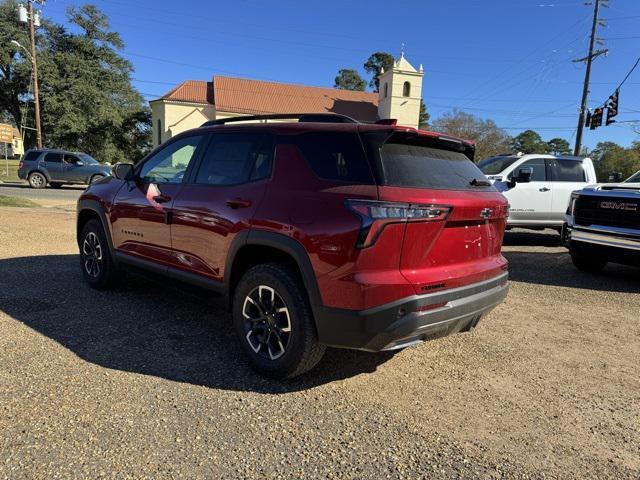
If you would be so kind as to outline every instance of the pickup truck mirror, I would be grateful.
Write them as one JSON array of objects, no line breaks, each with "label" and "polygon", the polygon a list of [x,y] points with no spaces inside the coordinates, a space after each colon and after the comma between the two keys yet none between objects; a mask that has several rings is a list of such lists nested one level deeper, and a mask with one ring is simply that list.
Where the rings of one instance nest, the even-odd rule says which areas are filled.
[{"label": "pickup truck mirror", "polygon": [[115,164],[112,168],[112,175],[116,178],[122,180],[129,180],[133,179],[134,175],[133,164],[120,162]]},{"label": "pickup truck mirror", "polygon": [[522,167],[518,169],[516,174],[512,176],[511,181],[511,188],[515,187],[516,183],[527,183],[531,182],[531,178],[533,174],[533,167]]},{"label": "pickup truck mirror", "polygon": [[79,166],[84,166],[84,163],[82,161],[78,161],[74,163],[76,164],[74,165]]},{"label": "pickup truck mirror", "polygon": [[609,175],[608,180],[608,182],[611,183],[621,183],[623,179],[622,174],[621,172],[613,172]]}]

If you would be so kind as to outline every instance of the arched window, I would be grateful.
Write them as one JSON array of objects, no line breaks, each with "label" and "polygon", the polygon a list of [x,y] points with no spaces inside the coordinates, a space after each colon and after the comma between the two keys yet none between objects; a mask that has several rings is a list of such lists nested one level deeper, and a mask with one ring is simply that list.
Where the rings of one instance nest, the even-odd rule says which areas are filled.
[{"label": "arched window", "polygon": [[386,98],[388,95],[388,85],[385,81],[383,89],[384,98]]},{"label": "arched window", "polygon": [[411,89],[411,87],[410,82],[406,81],[403,86],[403,96],[406,97],[410,97]]}]

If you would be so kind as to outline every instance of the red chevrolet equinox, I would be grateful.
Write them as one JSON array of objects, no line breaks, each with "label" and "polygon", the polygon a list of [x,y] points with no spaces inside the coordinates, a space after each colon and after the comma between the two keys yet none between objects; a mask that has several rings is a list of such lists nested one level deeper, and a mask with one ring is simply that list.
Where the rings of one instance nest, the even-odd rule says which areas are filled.
[{"label": "red chevrolet equinox", "polygon": [[136,165],[117,163],[111,176],[92,184],[77,202],[77,236],[84,278],[92,288],[105,289],[114,285],[125,269],[132,267],[203,287],[226,296],[240,345],[252,366],[263,375],[279,378],[293,377],[313,368],[321,358],[327,346],[374,351],[399,349],[429,339],[472,329],[483,316],[507,296],[507,263],[500,250],[509,206],[472,161],[475,144],[445,135],[395,125],[392,120],[368,125],[337,114],[303,114],[292,116],[257,116],[213,121],[174,137],[156,149]]}]

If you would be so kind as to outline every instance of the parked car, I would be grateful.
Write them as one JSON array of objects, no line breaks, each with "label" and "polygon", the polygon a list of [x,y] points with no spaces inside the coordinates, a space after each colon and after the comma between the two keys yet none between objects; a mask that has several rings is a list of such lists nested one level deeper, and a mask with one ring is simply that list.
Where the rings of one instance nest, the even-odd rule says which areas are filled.
[{"label": "parked car", "polygon": [[640,266],[640,171],[622,183],[604,184],[588,187],[573,193],[567,212],[567,223],[563,241],[570,251],[573,263],[579,270],[591,272],[600,272],[609,262]]},{"label": "parked car", "polygon": [[494,184],[497,189],[503,193],[510,203],[510,213],[507,227],[518,227],[540,229],[548,228],[561,229],[565,221],[565,212],[572,192],[597,182],[596,173],[590,158],[538,154],[528,154],[526,155],[505,155],[487,158],[479,162],[478,167]]},{"label": "parked car", "polygon": [[387,124],[362,124],[341,115],[306,115],[284,122],[286,116],[239,117],[245,124],[235,124],[233,119],[213,121],[172,138],[136,165],[115,164],[113,177],[90,186],[78,200],[77,233],[83,276],[90,286],[100,290],[116,284],[121,269],[135,267],[211,289],[226,296],[240,344],[253,367],[265,375],[280,378],[293,377],[312,368],[321,358],[326,345],[371,351],[395,350],[432,338],[472,329],[482,317],[507,296],[507,260],[500,254],[508,204],[471,160],[475,145],[448,136]]},{"label": "parked car", "polygon": [[56,188],[66,184],[90,184],[111,174],[111,167],[100,163],[88,154],[49,149],[33,149],[26,152],[23,158],[19,163],[18,177],[27,181],[32,188],[44,188],[48,184],[52,187]]}]

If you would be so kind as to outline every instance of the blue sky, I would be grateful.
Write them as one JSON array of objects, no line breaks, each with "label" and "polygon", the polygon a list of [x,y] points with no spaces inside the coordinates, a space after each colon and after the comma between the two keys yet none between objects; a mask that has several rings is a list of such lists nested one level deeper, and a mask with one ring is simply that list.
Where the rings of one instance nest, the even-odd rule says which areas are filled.
[{"label": "blue sky", "polygon": [[[338,68],[356,68],[365,76],[362,65],[373,51],[387,51],[398,56],[403,42],[408,61],[425,67],[423,97],[433,119],[455,107],[484,118],[491,118],[513,135],[527,128],[535,128],[546,140],[559,135],[573,142],[585,65],[570,62],[586,55],[592,10],[580,0],[400,0],[388,1],[342,0],[307,1],[293,0],[178,1],[172,0],[92,0],[110,17],[112,28],[121,33],[126,45],[123,53],[135,65],[135,87],[151,100],[187,78],[209,80],[217,74],[331,87]],[[609,96],[640,55],[640,0],[610,0],[610,8],[603,9],[602,18],[608,19],[606,27],[598,30],[610,55],[595,60],[589,106],[596,106]],[[640,66],[622,88],[619,120],[640,120]],[[628,123],[585,132],[584,143],[592,149],[599,141],[611,140],[626,145],[640,138]],[[64,23],[64,11],[71,5],[85,3],[79,0],[48,0],[43,15]]]}]

